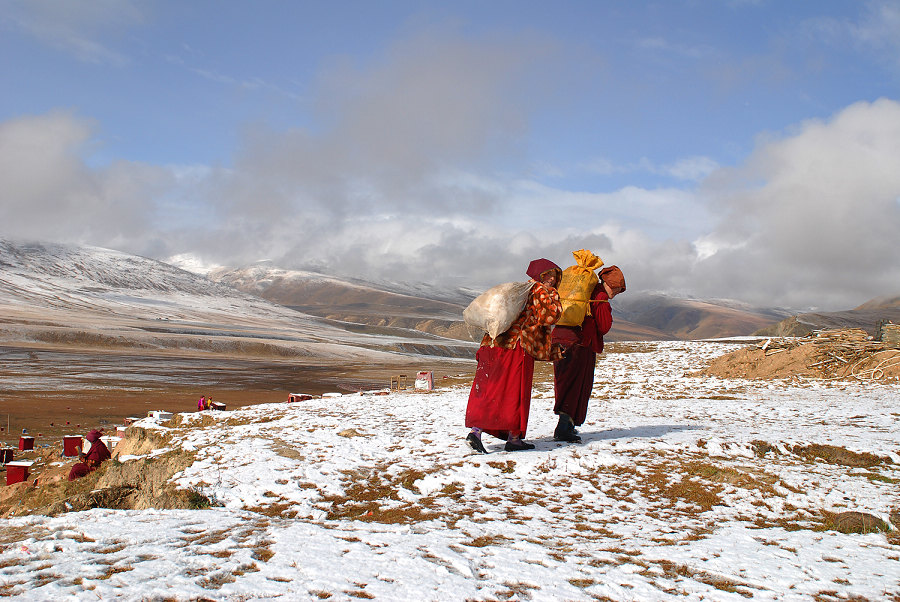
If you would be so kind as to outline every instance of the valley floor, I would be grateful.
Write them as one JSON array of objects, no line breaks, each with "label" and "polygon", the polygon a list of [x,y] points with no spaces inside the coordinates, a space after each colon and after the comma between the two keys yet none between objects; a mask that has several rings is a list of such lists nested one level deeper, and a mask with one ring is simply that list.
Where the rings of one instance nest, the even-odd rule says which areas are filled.
[{"label": "valley floor", "polygon": [[417,370],[432,370],[438,379],[474,368],[475,362],[442,358],[421,359],[394,355],[394,365],[317,359],[315,363],[298,358],[281,360],[166,351],[154,353],[143,351],[68,349],[57,346],[0,345],[0,430],[0,442],[15,447],[23,428],[36,439],[36,446],[60,441],[62,436],[95,428],[111,429],[125,418],[146,416],[149,410],[192,412],[200,395],[210,396],[230,409],[286,400],[290,392],[320,395],[324,393],[375,390],[389,385],[392,374],[408,374],[410,385]]},{"label": "valley floor", "polygon": [[[636,343],[599,360],[588,422],[581,428],[581,446],[553,442],[552,383],[545,369],[536,383],[528,438],[538,445],[533,452],[504,453],[501,443],[488,441],[489,455],[474,455],[463,441],[467,383],[445,384],[431,393],[350,394],[290,404],[265,404],[223,412],[190,413],[163,425],[148,418],[137,424],[165,441],[147,454],[191,453],[194,462],[173,479],[214,503],[205,510],[93,510],[49,516],[23,516],[0,521],[0,594],[20,599],[231,600],[669,600],[879,600],[900,598],[900,539],[891,524],[900,508],[900,385],[811,381],[758,381],[692,376],[712,358],[735,349],[733,344],[702,342]],[[885,531],[846,533],[835,530],[846,510],[871,514]]]}]

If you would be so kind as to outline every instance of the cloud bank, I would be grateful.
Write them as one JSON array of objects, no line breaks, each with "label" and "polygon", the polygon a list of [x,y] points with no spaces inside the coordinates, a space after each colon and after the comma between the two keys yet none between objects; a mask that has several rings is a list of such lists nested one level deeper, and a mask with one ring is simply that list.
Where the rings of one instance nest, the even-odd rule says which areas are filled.
[{"label": "cloud bank", "polygon": [[[734,298],[758,305],[846,309],[873,297],[900,292],[900,102],[888,99],[852,104],[828,119],[799,123],[790,131],[761,135],[752,154],[737,166],[721,166],[704,157],[688,156],[667,166],[618,167],[586,158],[571,170],[651,169],[674,177],[679,187],[648,189],[632,186],[600,192],[556,188],[533,173],[534,150],[526,147],[531,119],[567,91],[565,69],[553,69],[559,48],[536,36],[491,41],[464,39],[449,31],[409,37],[364,65],[336,61],[321,72],[309,128],[281,130],[263,125],[248,126],[228,167],[152,165],[121,161],[99,166],[91,162],[102,124],[71,111],[25,116],[0,124],[0,236],[93,244],[159,258],[188,253],[212,263],[234,266],[268,258],[282,267],[312,269],[367,278],[480,288],[523,277],[526,264],[540,256],[568,266],[572,251],[586,247],[625,270],[630,291],[660,291],[698,296]],[[560,73],[558,82],[539,81],[537,74]]]},{"label": "cloud bank", "polygon": [[762,140],[754,153],[741,167],[720,170],[705,182],[702,192],[722,218],[707,240],[722,249],[698,263],[695,269],[698,294],[713,294],[715,290],[742,290],[741,296],[759,302],[769,297],[789,306],[809,305],[835,307],[856,299],[900,292],[900,109],[900,103],[882,98],[874,103],[858,102],[826,121],[814,120],[803,123],[784,137]]}]

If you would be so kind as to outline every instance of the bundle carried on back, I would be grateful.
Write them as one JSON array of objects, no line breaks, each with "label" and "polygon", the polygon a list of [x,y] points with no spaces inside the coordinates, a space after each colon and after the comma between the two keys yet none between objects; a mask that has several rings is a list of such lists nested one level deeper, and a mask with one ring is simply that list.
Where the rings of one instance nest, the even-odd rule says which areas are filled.
[{"label": "bundle carried on back", "polygon": [[473,300],[463,312],[463,318],[466,324],[480,329],[487,333],[491,338],[495,338],[509,328],[524,308],[534,282],[526,282],[509,282],[492,287]]},{"label": "bundle carried on back", "polygon": [[558,290],[562,306],[562,314],[556,325],[563,326],[580,326],[586,315],[590,315],[590,299],[594,288],[599,281],[598,276],[593,272],[604,265],[603,261],[588,250],[583,249],[572,252],[577,264],[563,270],[562,277]]}]

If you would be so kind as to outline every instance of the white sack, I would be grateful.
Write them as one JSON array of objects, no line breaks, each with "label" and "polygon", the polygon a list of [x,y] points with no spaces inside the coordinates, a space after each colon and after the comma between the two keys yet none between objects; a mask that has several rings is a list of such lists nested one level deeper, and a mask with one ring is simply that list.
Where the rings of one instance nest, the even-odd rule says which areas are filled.
[{"label": "white sack", "polygon": [[530,294],[533,282],[511,282],[498,285],[487,290],[472,301],[463,313],[464,321],[470,326],[479,328],[493,338],[506,331],[523,310]]}]

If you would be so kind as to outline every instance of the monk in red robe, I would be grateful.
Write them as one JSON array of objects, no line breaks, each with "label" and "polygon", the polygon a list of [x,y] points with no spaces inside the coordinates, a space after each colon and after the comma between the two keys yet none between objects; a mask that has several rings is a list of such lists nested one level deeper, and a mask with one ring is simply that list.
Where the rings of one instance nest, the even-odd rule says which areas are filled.
[{"label": "monk in red robe", "polygon": [[626,289],[624,276],[618,267],[613,266],[600,270],[599,281],[592,292],[590,304],[590,314],[586,315],[580,326],[557,326],[552,332],[552,342],[562,345],[566,350],[565,357],[554,361],[554,379],[555,401],[554,411],[560,418],[554,433],[554,440],[575,443],[582,442],[575,428],[584,422],[593,385],[597,354],[602,352],[604,345],[603,336],[609,332],[613,322],[609,300]]},{"label": "monk in red robe", "polygon": [[84,438],[91,443],[91,449],[86,453],[79,454],[82,461],[73,465],[68,476],[68,480],[72,481],[87,475],[95,470],[100,466],[102,462],[111,458],[111,454],[104,442],[100,439],[101,435],[100,431],[93,429]]},{"label": "monk in red robe", "polygon": [[556,264],[546,259],[538,259],[530,263],[526,273],[534,282],[524,309],[509,328],[494,339],[485,333],[476,357],[478,363],[467,407],[465,424],[472,429],[466,438],[468,444],[478,453],[488,453],[481,440],[482,431],[506,441],[505,451],[533,450],[534,445],[523,441],[528,423],[535,360],[550,361],[563,356],[561,348],[551,346],[551,330],[561,314],[562,308],[556,288],[561,278],[561,270]]}]

